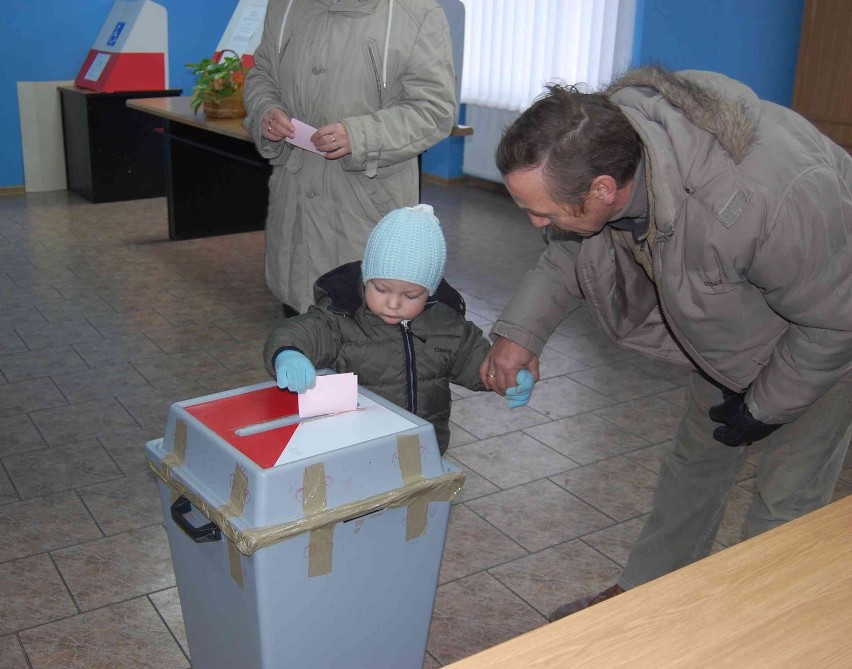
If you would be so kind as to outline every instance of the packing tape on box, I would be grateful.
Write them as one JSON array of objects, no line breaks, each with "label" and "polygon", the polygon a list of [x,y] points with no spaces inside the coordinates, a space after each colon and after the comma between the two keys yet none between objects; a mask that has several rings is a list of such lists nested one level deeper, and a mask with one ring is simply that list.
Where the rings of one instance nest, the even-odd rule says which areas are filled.
[{"label": "packing tape on box", "polygon": [[[423,481],[421,445],[418,435],[397,435],[397,457],[403,482],[408,486]],[[411,501],[407,506],[406,531],[406,541],[410,541],[422,535],[426,532],[428,521],[428,502],[423,496]]]},{"label": "packing tape on box", "polygon": [[233,511],[231,501],[220,507],[207,503],[175,476],[165,457],[159,464],[149,461],[149,465],[156,475],[168,486],[187,498],[198,510],[219,527],[223,534],[231,540],[242,555],[250,556],[256,551],[301,534],[322,528],[332,531],[336,523],[355,519],[381,510],[398,508],[411,505],[413,501],[423,498],[423,503],[434,502],[450,502],[463,486],[465,474],[460,471],[446,473],[430,479],[426,479],[369,497],[332,508],[321,509],[300,519],[284,523],[257,528],[239,529],[226,511]]},{"label": "packing tape on box", "polygon": [[[302,497],[303,512],[305,517],[311,516],[327,510],[327,495],[325,471],[323,463],[317,463],[305,468],[303,476]],[[333,526],[314,529],[310,530],[308,557],[308,573],[309,577],[324,575],[331,572],[332,564],[333,538]]]},{"label": "packing tape on box", "polygon": [[162,464],[172,466],[183,466],[185,459],[185,454],[187,446],[187,439],[188,429],[185,421],[178,419],[175,425],[175,432],[173,441],[174,445],[174,450],[168,455],[163,458]]}]

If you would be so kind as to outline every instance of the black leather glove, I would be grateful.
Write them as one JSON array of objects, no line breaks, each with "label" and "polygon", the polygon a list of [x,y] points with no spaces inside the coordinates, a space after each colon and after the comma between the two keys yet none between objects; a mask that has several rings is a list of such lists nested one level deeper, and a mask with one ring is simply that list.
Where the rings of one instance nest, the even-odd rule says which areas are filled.
[{"label": "black leather glove", "polygon": [[745,394],[735,393],[727,388],[723,388],[723,403],[710,407],[709,414],[711,420],[725,424],[714,429],[713,436],[717,441],[731,447],[737,447],[750,444],[766,437],[779,428],[782,424],[766,424],[754,418],[751,414],[745,402]]}]

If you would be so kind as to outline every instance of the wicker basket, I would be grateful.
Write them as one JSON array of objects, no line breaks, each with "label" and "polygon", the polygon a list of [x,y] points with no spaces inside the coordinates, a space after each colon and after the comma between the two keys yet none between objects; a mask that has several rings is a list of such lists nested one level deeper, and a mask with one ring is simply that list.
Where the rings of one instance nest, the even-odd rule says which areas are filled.
[{"label": "wicker basket", "polygon": [[224,98],[218,103],[204,101],[202,106],[204,113],[207,118],[241,118],[247,116],[242,93],[242,88],[236,93],[228,97]]}]

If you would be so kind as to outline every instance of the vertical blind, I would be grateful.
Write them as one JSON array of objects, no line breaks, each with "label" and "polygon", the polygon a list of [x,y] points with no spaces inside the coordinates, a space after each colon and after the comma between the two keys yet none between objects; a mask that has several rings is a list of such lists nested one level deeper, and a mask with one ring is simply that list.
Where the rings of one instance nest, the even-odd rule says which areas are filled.
[{"label": "vertical blind", "polygon": [[460,102],[509,111],[522,111],[542,92],[545,84],[552,81],[586,84],[590,90],[596,90],[628,65],[631,50],[636,0],[462,0],[465,7],[465,38]]}]

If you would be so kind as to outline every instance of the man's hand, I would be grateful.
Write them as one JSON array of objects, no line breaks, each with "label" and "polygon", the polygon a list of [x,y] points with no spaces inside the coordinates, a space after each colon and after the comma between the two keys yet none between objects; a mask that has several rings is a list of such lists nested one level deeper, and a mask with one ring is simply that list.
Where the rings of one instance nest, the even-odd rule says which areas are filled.
[{"label": "man's hand", "polygon": [[482,382],[487,388],[503,396],[507,388],[515,386],[519,369],[528,369],[536,382],[539,378],[539,361],[537,356],[527,349],[512,341],[503,337],[498,337],[479,369]]},{"label": "man's hand", "polygon": [[745,401],[745,393],[739,394],[723,388],[723,403],[710,407],[709,416],[715,422],[725,423],[714,430],[713,437],[718,441],[728,446],[737,447],[750,444],[766,437],[779,428],[781,424],[766,424],[754,418],[751,414]]}]

